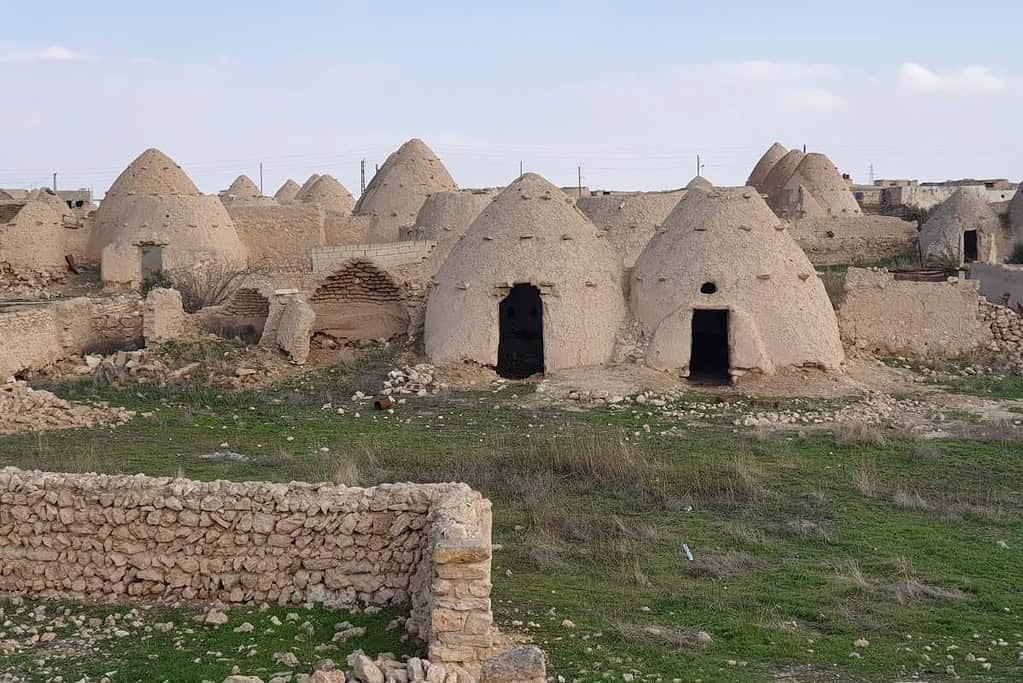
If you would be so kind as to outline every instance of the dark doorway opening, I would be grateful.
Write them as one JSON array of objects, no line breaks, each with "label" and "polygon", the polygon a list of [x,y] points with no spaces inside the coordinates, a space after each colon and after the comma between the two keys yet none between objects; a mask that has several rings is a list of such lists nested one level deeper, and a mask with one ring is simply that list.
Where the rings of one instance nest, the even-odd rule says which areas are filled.
[{"label": "dark doorway opening", "polygon": [[143,280],[153,277],[162,272],[163,268],[162,253],[162,245],[140,245],[141,273]]},{"label": "dark doorway opening", "polygon": [[963,247],[964,262],[971,263],[978,260],[978,236],[976,230],[968,230],[964,232],[963,241]]},{"label": "dark doorway opening", "polygon": [[693,311],[692,326],[692,342],[689,368],[691,381],[702,384],[728,384],[730,380],[730,367],[728,325],[728,311],[724,309],[698,309]]},{"label": "dark doorway opening", "polygon": [[499,341],[497,371],[500,376],[511,379],[521,379],[544,371],[543,312],[543,306],[538,287],[527,284],[516,284],[505,298],[499,303]]}]

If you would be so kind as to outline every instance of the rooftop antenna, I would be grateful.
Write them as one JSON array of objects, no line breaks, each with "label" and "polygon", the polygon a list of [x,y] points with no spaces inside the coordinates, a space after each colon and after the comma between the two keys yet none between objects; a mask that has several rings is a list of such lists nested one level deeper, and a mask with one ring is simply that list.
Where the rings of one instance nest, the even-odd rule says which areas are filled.
[{"label": "rooftop antenna", "polygon": [[806,154],[807,148],[806,144],[804,143],[802,147],[802,150],[804,154]]},{"label": "rooftop antenna", "polygon": [[360,175],[361,179],[360,181],[361,189],[360,194],[364,194],[366,185],[366,160],[362,159],[360,163]]},{"label": "rooftop antenna", "polygon": [[57,172],[53,172],[52,183],[52,188],[54,193],[58,192],[57,191]]},{"label": "rooftop antenna", "polygon": [[259,162],[259,185],[260,195],[263,195],[263,162]]},{"label": "rooftop antenna", "polygon": [[582,181],[581,166],[577,166],[578,182],[578,197],[581,198],[582,196]]},{"label": "rooftop antenna", "polygon": [[519,169],[519,174],[520,176],[524,174],[524,166],[523,161],[520,160]]},{"label": "rooftop antenna", "polygon": [[873,185],[875,181],[875,177],[874,166],[873,162],[870,162],[868,175],[870,184]]}]

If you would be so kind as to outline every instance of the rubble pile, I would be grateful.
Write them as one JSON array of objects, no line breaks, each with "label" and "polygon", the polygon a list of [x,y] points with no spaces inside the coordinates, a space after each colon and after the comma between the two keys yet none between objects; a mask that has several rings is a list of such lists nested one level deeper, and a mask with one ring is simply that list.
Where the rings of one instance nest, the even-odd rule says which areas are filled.
[{"label": "rubble pile", "polygon": [[992,339],[988,349],[996,352],[1008,352],[1016,364],[1023,364],[1023,317],[1010,308],[988,302],[982,302],[980,309],[980,314],[983,320],[990,323]]},{"label": "rubble pile", "polygon": [[383,384],[381,395],[412,395],[421,397],[437,393],[444,385],[437,381],[437,370],[433,365],[423,363],[412,366],[407,365],[399,369],[391,370]]},{"label": "rubble pile", "polygon": [[47,391],[31,389],[25,381],[9,380],[0,386],[0,434],[10,434],[28,431],[51,430],[108,425],[115,426],[126,422],[136,414],[123,408],[111,407],[105,404],[91,405],[70,403]]}]

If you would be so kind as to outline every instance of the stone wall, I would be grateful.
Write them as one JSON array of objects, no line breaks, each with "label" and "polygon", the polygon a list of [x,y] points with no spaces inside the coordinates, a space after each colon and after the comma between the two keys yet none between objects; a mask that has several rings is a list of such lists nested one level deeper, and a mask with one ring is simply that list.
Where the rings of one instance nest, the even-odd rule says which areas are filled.
[{"label": "stone wall", "polygon": [[141,344],[143,335],[142,303],[137,296],[126,295],[115,297],[94,299],[83,297],[39,305],[13,307],[0,313],[0,379],[27,369],[39,368],[68,357],[90,353],[135,348]]},{"label": "stone wall", "polygon": [[898,257],[916,257],[918,231],[915,223],[891,217],[873,216],[851,216],[820,219],[801,219],[793,222],[790,232],[812,263],[817,266],[843,264],[867,264]]},{"label": "stone wall", "polygon": [[894,355],[925,358],[956,358],[990,345],[992,338],[990,324],[981,313],[981,299],[977,281],[954,278],[944,282],[923,282],[895,279],[895,274],[882,269],[850,268],[847,272],[845,301],[837,312],[840,331],[845,344],[881,355]]},{"label": "stone wall", "polygon": [[376,262],[383,266],[394,266],[421,262],[437,244],[433,241],[406,241],[402,242],[371,244],[357,244],[316,248],[312,250],[311,255],[313,271],[318,273],[332,268],[352,258],[366,258]]},{"label": "stone wall", "polygon": [[344,212],[336,211],[328,211],[325,226],[326,245],[340,245],[363,244],[368,242],[369,230],[372,224],[373,216],[354,216]]},{"label": "stone wall", "polygon": [[252,269],[289,270],[306,270],[310,269],[309,250],[326,244],[324,227],[327,215],[322,207],[314,204],[265,205],[259,204],[231,203],[227,207],[241,240],[248,250],[248,265]]},{"label": "stone wall", "polygon": [[0,591],[32,596],[86,599],[216,601],[233,604],[298,603],[409,605],[408,631],[428,646],[430,660],[463,667],[477,675],[492,646],[491,583],[491,503],[464,484],[386,484],[370,488],[351,488],[332,484],[203,482],[142,476],[48,473],[5,468],[0,474]]}]

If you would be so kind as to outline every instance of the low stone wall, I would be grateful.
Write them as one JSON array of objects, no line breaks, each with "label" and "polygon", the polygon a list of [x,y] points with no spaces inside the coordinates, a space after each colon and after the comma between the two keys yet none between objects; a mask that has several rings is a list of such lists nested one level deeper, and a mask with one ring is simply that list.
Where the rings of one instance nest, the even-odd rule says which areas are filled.
[{"label": "low stone wall", "polygon": [[436,245],[436,242],[423,240],[373,244],[359,244],[343,246],[335,246],[314,248],[311,253],[313,271],[318,273],[332,268],[348,260],[355,258],[369,259],[383,266],[393,266],[417,263],[425,259]]},{"label": "low stone wall", "polygon": [[891,217],[875,216],[850,216],[821,219],[803,219],[794,221],[789,231],[814,265],[861,264],[874,263],[887,259],[917,255],[918,232],[915,223]]},{"label": "low stone wall", "polygon": [[142,304],[138,297],[129,295],[99,299],[82,297],[49,303],[28,305],[0,311],[0,379],[25,370],[39,368],[71,356],[133,348],[141,344],[143,333]]},{"label": "low stone wall", "polygon": [[991,326],[981,313],[981,299],[977,281],[954,279],[944,282],[922,282],[894,279],[894,274],[882,269],[850,268],[847,272],[845,301],[837,312],[840,331],[844,342],[853,347],[882,355],[895,355],[926,358],[956,358],[989,345],[992,340]]},{"label": "low stone wall", "polygon": [[5,468],[0,471],[0,591],[34,596],[91,599],[178,600],[239,604],[320,602],[330,604],[409,605],[408,630],[428,645],[430,660],[463,667],[477,675],[493,644],[490,592],[491,503],[464,484],[386,484],[370,488],[351,488],[332,484],[203,482],[142,476],[49,473]]}]

